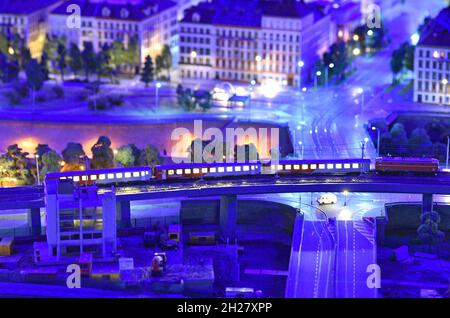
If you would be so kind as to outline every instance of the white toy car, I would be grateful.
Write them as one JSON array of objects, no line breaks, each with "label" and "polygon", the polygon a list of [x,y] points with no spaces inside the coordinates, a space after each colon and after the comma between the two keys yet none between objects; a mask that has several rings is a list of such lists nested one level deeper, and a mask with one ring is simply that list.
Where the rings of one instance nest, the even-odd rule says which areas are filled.
[{"label": "white toy car", "polygon": [[337,204],[337,197],[335,194],[331,193],[327,193],[325,194],[324,194],[317,199],[317,203],[318,201],[319,205]]}]

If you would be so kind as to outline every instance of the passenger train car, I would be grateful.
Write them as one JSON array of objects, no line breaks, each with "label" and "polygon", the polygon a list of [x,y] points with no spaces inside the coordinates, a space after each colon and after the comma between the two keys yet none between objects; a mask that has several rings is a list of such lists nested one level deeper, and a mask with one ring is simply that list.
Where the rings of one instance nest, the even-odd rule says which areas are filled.
[{"label": "passenger train car", "polygon": [[[325,159],[321,160],[281,160],[276,163],[264,163],[259,161],[243,163],[187,163],[181,164],[161,165],[153,167],[139,167],[78,171],[48,173],[45,180],[72,180],[75,184],[86,185],[96,184],[100,185],[147,182],[153,180],[187,180],[207,178],[215,178],[264,175],[277,175],[281,176],[296,175],[341,175],[369,173],[371,163],[370,159]],[[384,174],[393,173],[436,174],[439,168],[437,159],[429,158],[398,158],[384,157],[375,159],[375,172]]]}]

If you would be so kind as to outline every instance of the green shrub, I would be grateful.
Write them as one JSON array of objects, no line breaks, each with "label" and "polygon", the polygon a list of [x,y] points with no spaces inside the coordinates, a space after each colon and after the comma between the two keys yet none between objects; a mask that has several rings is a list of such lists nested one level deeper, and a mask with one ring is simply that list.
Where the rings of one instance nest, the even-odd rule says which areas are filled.
[{"label": "green shrub", "polygon": [[14,86],[14,89],[20,97],[25,98],[29,96],[30,91],[28,85],[25,83],[19,83]]},{"label": "green shrub", "polygon": [[98,96],[100,97],[95,97],[89,98],[88,105],[89,109],[94,110],[106,110],[111,108],[111,105],[107,97],[103,96]]},{"label": "green shrub", "polygon": [[107,97],[108,103],[109,101],[110,106],[119,106],[123,105],[124,101],[124,97],[121,95],[110,95]]},{"label": "green shrub", "polygon": [[63,87],[59,86],[55,86],[51,88],[53,89],[52,90],[56,97],[57,98],[63,98],[65,94],[64,89]]},{"label": "green shrub", "polygon": [[4,93],[5,97],[8,99],[9,103],[13,105],[17,105],[21,103],[22,99],[21,97],[16,90],[9,90]]},{"label": "green shrub", "polygon": [[43,94],[40,94],[36,95],[36,102],[42,103],[47,101],[47,99],[46,95],[42,93]]}]

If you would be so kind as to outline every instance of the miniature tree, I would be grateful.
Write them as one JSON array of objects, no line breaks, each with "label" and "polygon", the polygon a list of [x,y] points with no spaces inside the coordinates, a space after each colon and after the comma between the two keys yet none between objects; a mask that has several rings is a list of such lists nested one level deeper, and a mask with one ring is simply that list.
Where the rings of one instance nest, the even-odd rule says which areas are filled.
[{"label": "miniature tree", "polygon": [[78,72],[83,69],[83,64],[82,55],[77,45],[73,43],[70,44],[69,53],[69,67],[72,72],[76,78]]},{"label": "miniature tree", "polygon": [[141,77],[140,81],[146,84],[144,85],[148,88],[148,84],[154,80],[154,71],[153,62],[150,56],[148,55],[146,58],[144,65],[144,66],[141,73]]},{"label": "miniature tree", "polygon": [[64,167],[63,167],[62,171],[67,171],[80,170],[80,165],[81,159],[85,157],[86,155],[81,144],[77,143],[68,143],[66,147],[62,152],[63,159],[65,163]]},{"label": "miniature tree", "polygon": [[167,71],[167,80],[170,81],[170,71],[172,67],[172,56],[169,45],[164,45],[161,54],[156,57],[156,71],[159,75],[163,70]]},{"label": "miniature tree", "polygon": [[445,236],[444,232],[443,232],[438,229],[440,221],[440,215],[435,211],[430,211],[432,212],[427,212],[423,214],[422,219],[422,223],[417,230],[418,235],[420,240],[424,243],[430,244],[430,249],[432,244],[436,244],[441,242],[444,240]]},{"label": "miniature tree", "polygon": [[140,161],[142,165],[147,166],[153,166],[161,164],[163,161],[163,159],[160,154],[158,149],[154,146],[150,144],[149,144],[142,150],[141,154]]},{"label": "miniature tree", "polygon": [[35,59],[31,59],[29,63],[27,65],[25,70],[27,78],[27,82],[32,91],[32,103],[34,108],[35,102],[35,92],[40,90],[43,86],[45,79],[45,75],[42,70],[42,68],[37,62]]},{"label": "miniature tree", "polygon": [[82,62],[83,67],[85,72],[86,81],[89,81],[89,75],[95,71],[97,67],[96,63],[97,61],[93,46],[91,42],[86,42],[84,46],[84,49],[81,54]]},{"label": "miniature tree", "polygon": [[48,172],[58,172],[60,169],[61,160],[61,156],[54,151],[50,150],[42,155],[42,167],[40,171],[40,176],[41,180],[44,180],[45,176]]},{"label": "miniature tree", "polygon": [[125,167],[130,167],[135,166],[136,159],[133,153],[133,148],[129,145],[125,145],[123,146],[122,146],[118,149],[116,154],[115,157],[116,162]]},{"label": "miniature tree", "polygon": [[65,45],[61,43],[58,43],[57,50],[57,64],[59,71],[61,75],[61,79],[64,83],[64,71],[67,66],[66,59],[67,55],[67,51]]},{"label": "miniature tree", "polygon": [[114,154],[111,148],[111,142],[109,138],[105,136],[100,136],[96,144],[92,146],[91,150],[93,155],[91,166],[94,169],[99,169],[110,168],[114,167]]}]

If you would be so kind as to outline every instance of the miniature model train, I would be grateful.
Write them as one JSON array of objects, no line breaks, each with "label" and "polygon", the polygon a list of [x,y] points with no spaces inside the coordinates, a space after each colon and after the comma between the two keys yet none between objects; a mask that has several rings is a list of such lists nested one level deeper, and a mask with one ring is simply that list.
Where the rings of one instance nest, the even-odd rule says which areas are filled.
[{"label": "miniature model train", "polygon": [[136,167],[81,171],[76,171],[49,173],[45,176],[47,180],[57,179],[62,180],[70,180],[78,184],[108,184],[142,182],[153,180],[173,180],[232,177],[262,175],[277,175],[281,176],[298,175],[334,175],[365,174],[371,172],[386,174],[411,174],[436,175],[439,170],[439,163],[437,159],[431,158],[410,158],[382,157],[376,158],[374,164],[375,170],[370,170],[371,161],[367,159],[291,160],[279,160],[277,164],[265,163],[260,161],[241,163],[193,163],[166,165],[151,167]]}]

